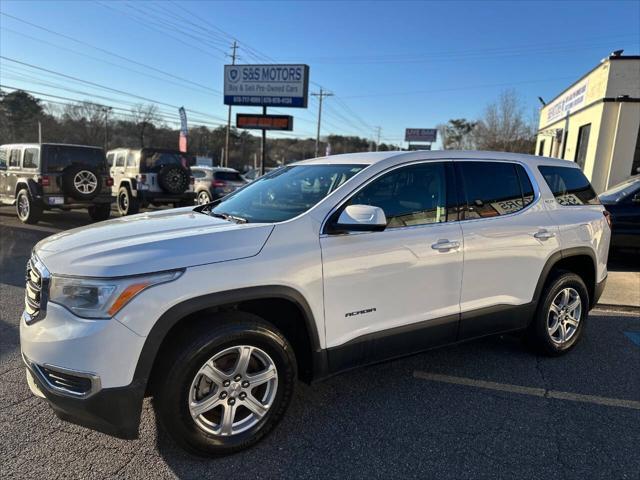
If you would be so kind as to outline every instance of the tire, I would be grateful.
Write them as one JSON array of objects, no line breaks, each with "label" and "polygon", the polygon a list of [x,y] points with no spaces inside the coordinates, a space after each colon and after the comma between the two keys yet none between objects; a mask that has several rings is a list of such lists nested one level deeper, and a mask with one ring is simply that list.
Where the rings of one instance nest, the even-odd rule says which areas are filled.
[{"label": "tire", "polygon": [[158,184],[161,188],[161,189],[170,194],[181,194],[188,189],[190,182],[190,177],[189,170],[181,165],[174,164],[170,164],[162,167],[157,174]]},{"label": "tire", "polygon": [[[582,278],[572,272],[559,272],[548,283],[541,296],[535,316],[527,332],[526,338],[529,345],[539,352],[549,356],[559,356],[573,349],[580,339],[584,331],[589,309],[589,298],[588,291]],[[579,305],[573,309],[572,305]]]},{"label": "tire", "polygon": [[88,211],[90,218],[94,221],[104,221],[110,218],[111,210],[111,203],[104,203],[102,204],[98,204],[92,205],[88,207]]},{"label": "tire", "polygon": [[62,176],[62,189],[68,195],[78,200],[84,201],[92,199],[100,193],[102,184],[102,178],[95,168],[88,166],[72,166],[65,171]]},{"label": "tire", "polygon": [[139,212],[139,204],[138,199],[132,196],[131,192],[127,186],[121,186],[118,192],[118,195],[116,200],[118,212],[119,212],[121,216],[133,215]]},{"label": "tire", "polygon": [[34,224],[38,222],[42,215],[42,208],[30,195],[27,189],[21,189],[16,196],[16,211],[18,219],[23,223],[28,224]]},{"label": "tire", "polygon": [[200,205],[202,205],[210,203],[212,201],[212,197],[209,191],[205,190],[201,190],[201,191],[197,193],[196,200],[195,204]]},{"label": "tire", "polygon": [[[273,326],[252,314],[235,311],[221,314],[192,326],[178,339],[171,353],[165,356],[154,376],[156,380],[154,404],[161,425],[178,444],[192,453],[205,456],[227,455],[250,447],[268,434],[282,418],[292,398],[297,374],[293,349],[283,335]],[[276,374],[255,388],[245,384],[253,377],[233,373],[241,350],[250,354],[248,373]],[[217,371],[207,370],[217,375],[217,380],[212,380],[201,371],[212,359]],[[195,402],[201,402],[201,408],[212,408],[199,413],[191,409]],[[224,421],[225,412],[233,412],[232,422]],[[216,406],[205,406],[214,401]]]}]

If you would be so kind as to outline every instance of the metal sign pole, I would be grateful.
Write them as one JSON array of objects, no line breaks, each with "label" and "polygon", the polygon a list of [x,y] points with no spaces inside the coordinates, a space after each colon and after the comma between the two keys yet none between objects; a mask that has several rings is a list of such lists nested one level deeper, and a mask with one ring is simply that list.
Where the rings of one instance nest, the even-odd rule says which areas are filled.
[{"label": "metal sign pole", "polygon": [[[262,129],[261,155],[261,175],[262,177],[265,173],[266,151],[266,129]],[[267,107],[263,105],[263,115],[267,115]]]}]

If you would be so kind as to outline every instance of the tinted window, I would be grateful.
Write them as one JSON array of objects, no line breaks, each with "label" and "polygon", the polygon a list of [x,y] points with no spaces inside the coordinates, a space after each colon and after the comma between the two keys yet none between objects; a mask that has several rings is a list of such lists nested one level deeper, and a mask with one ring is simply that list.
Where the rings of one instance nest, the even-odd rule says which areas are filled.
[{"label": "tinted window", "polygon": [[146,172],[158,172],[163,166],[171,164],[178,164],[188,168],[190,164],[190,157],[183,153],[167,151],[144,151],[141,153],[140,166],[141,171]]},{"label": "tinted window", "polygon": [[61,172],[72,165],[97,167],[100,171],[106,167],[106,161],[104,153],[101,149],[85,147],[60,145],[44,145],[42,148],[42,156],[43,162],[49,172]]},{"label": "tinted window", "polygon": [[23,168],[38,168],[38,150],[34,148],[28,148],[24,150],[23,161]]},{"label": "tinted window", "polygon": [[193,169],[192,171],[192,175],[196,178],[205,178],[206,176],[206,172],[201,170]]},{"label": "tinted window", "polygon": [[215,172],[214,177],[215,175],[215,179],[225,181],[239,182],[243,182],[244,181],[238,172],[232,172],[218,171],[220,172]]},{"label": "tinted window", "polygon": [[108,155],[107,153],[107,161],[109,166],[114,166],[114,160],[115,156],[113,153],[109,153]]},{"label": "tinted window", "polygon": [[385,212],[388,228],[447,222],[447,183],[444,163],[426,163],[406,167],[395,170],[374,181],[354,196],[349,203],[353,205],[359,204],[370,205],[379,207]]},{"label": "tinted window", "polygon": [[462,219],[485,218],[514,213],[524,208],[521,183],[515,164],[502,162],[457,162],[461,178],[461,182],[466,196],[467,205],[463,208]]},{"label": "tinted window", "polygon": [[246,187],[227,197],[213,209],[213,214],[228,214],[244,218],[250,222],[275,222],[284,221],[299,215],[308,210],[365,167],[361,165],[354,165],[330,164],[328,165],[298,165],[281,168],[255,181]]},{"label": "tinted window", "polygon": [[16,149],[12,149],[10,153],[9,164],[10,167],[19,167],[20,161],[20,155],[21,151]]},{"label": "tinted window", "polygon": [[129,167],[135,167],[136,163],[135,154],[133,153],[128,153],[126,162],[126,166]]},{"label": "tinted window", "polygon": [[124,167],[125,163],[125,154],[123,153],[118,153],[116,157],[115,166],[120,167]]},{"label": "tinted window", "polygon": [[600,204],[598,198],[589,182],[580,169],[576,168],[548,166],[540,166],[539,170],[542,174],[546,182],[560,205],[566,206],[570,206],[590,204]]}]

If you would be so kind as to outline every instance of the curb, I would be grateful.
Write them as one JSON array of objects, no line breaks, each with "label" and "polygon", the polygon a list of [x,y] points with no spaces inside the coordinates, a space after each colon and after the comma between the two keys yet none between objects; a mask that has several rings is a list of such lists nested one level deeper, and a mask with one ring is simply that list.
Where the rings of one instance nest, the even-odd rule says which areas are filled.
[{"label": "curb", "polygon": [[640,307],[628,305],[608,304],[599,303],[594,306],[593,310],[594,309],[619,311],[629,313],[635,313],[640,315]]}]

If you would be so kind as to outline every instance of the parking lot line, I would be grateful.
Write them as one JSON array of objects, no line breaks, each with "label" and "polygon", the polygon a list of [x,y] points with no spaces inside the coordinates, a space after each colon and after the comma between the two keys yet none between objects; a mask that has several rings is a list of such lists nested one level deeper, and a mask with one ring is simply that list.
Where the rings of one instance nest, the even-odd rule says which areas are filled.
[{"label": "parking lot line", "polygon": [[564,400],[631,409],[640,410],[640,401],[620,399],[558,391],[508,384],[499,383],[462,377],[452,376],[420,371],[414,371],[412,375],[416,378],[437,382],[508,392],[545,398],[550,398]]}]

